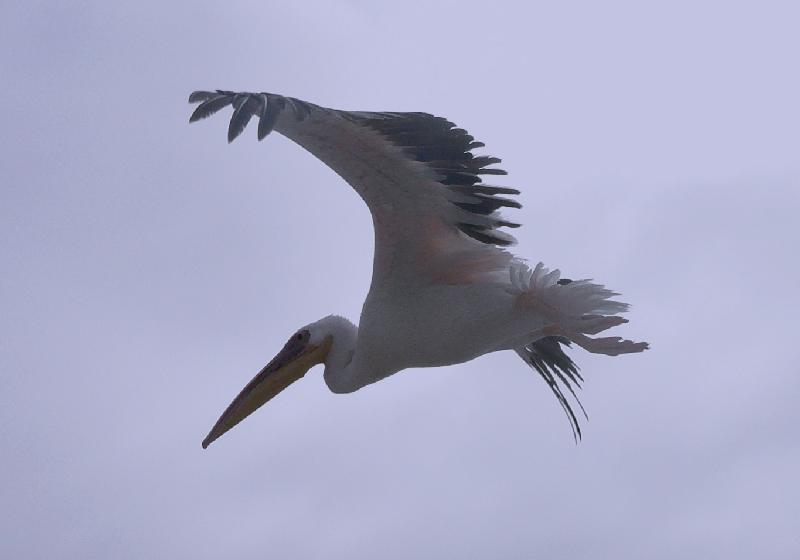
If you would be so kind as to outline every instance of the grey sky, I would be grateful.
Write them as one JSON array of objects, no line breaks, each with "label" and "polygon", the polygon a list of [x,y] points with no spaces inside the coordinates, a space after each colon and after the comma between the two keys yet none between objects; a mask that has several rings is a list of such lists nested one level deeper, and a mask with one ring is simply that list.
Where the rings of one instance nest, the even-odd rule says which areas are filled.
[{"label": "grey sky", "polygon": [[[3,122],[0,132],[0,447],[0,556],[4,558],[685,558],[796,558],[800,554],[797,422],[800,379],[797,339],[800,184],[800,81],[797,70],[799,8],[794,2],[534,3],[407,2],[390,8],[377,3],[153,2],[5,3],[0,28]],[[231,398],[299,326],[332,312],[356,319],[371,276],[372,229],[368,212],[353,191],[314,158],[277,134],[258,144],[253,129],[228,147],[224,117],[188,126],[188,92],[206,88],[267,90],[342,109],[427,111],[446,116],[482,140],[510,173],[504,183],[523,189],[516,253],[578,277],[592,277],[623,293],[634,306],[625,334],[652,342],[651,352],[614,359],[572,352],[586,378],[582,399],[590,414],[582,444],[574,446],[566,420],[545,384],[513,354],[495,354],[458,367],[407,371],[349,396],[330,395],[317,370],[204,452],[199,442]]]}]

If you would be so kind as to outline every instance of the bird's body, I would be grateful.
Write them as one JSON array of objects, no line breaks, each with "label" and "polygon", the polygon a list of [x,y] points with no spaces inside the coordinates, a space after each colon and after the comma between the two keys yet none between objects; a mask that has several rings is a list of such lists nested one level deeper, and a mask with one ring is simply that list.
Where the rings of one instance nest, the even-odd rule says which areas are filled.
[{"label": "bird's body", "polygon": [[590,351],[612,355],[643,351],[648,345],[615,338],[587,337],[627,321],[618,316],[628,305],[609,299],[616,294],[588,280],[562,280],[557,270],[551,272],[540,263],[533,270],[506,250],[515,240],[499,228],[518,227],[501,216],[497,209],[521,206],[507,195],[519,194],[515,189],[484,184],[481,177],[506,173],[491,166],[501,160],[471,153],[482,144],[447,120],[422,113],[375,113],[336,111],[280,95],[219,91],[193,93],[189,102],[201,102],[190,120],[203,119],[229,104],[234,106],[228,137],[231,142],[256,115],[259,140],[274,129],[310,151],[340,175],[356,190],[371,210],[375,232],[375,248],[372,283],[357,327],[342,317],[328,316],[298,331],[282,351],[239,395],[208,435],[206,446],[318,362],[325,363],[325,381],[334,393],[351,392],[406,368],[442,366],[464,362],[493,351],[514,350],[542,375],[566,411],[577,434],[581,434],[574,414],[558,383],[570,390],[582,379],[562,348],[573,342]]},{"label": "bird's body", "polygon": [[[442,366],[465,362],[487,353],[504,349],[512,349],[515,333],[525,328],[525,320],[514,308],[514,296],[498,286],[468,285],[452,286],[433,285],[413,291],[382,292],[377,295],[370,294],[363,307],[359,323],[360,327],[353,359],[360,387],[407,368]],[[533,332],[536,318],[532,316],[527,327]],[[449,314],[434,310],[453,310]]]}]

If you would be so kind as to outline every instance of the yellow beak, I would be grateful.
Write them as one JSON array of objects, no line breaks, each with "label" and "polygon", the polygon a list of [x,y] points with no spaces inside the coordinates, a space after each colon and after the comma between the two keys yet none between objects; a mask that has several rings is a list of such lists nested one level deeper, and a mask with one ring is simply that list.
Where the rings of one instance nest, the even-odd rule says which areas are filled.
[{"label": "yellow beak", "polygon": [[282,391],[291,384],[304,376],[309,369],[324,361],[330,349],[332,339],[329,335],[317,346],[308,343],[306,331],[293,336],[284,347],[244,388],[222,414],[202,443],[204,450],[214,441]]}]

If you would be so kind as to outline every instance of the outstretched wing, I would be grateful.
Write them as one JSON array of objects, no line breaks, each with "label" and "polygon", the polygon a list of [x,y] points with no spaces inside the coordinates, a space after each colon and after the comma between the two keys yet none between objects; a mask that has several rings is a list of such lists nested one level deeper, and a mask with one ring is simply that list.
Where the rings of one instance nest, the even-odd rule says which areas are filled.
[{"label": "outstretched wing", "polygon": [[505,171],[492,167],[501,159],[473,154],[472,150],[483,146],[464,130],[443,118],[424,113],[356,112],[328,109],[294,98],[268,93],[240,93],[219,90],[193,92],[189,98],[190,103],[200,103],[191,116],[190,123],[205,118],[231,104],[233,111],[228,132],[229,143],[239,136],[253,117],[258,119],[257,135],[260,141],[274,130],[294,141],[328,165],[359,193],[371,211],[375,230],[375,254],[372,286],[389,282],[415,283],[419,281],[449,283],[483,282],[508,276],[509,254],[501,248],[515,243],[514,237],[500,230],[519,226],[503,219],[498,210],[504,207],[520,208],[520,203],[506,196],[520,193],[515,189],[484,184],[483,176],[504,175]]}]

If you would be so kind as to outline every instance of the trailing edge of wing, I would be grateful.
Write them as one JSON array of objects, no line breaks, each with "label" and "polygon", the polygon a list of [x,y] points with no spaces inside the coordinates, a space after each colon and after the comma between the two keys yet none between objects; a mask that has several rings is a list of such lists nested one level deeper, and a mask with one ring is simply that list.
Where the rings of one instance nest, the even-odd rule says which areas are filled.
[{"label": "trailing edge of wing", "polygon": [[514,237],[497,229],[503,227],[515,228],[520,225],[505,220],[496,212],[501,208],[521,208],[520,202],[499,195],[519,195],[519,190],[485,184],[482,177],[505,175],[506,171],[491,166],[502,161],[497,157],[472,154],[472,150],[484,146],[466,131],[444,118],[417,112],[356,112],[327,109],[299,99],[268,93],[254,93],[217,90],[213,91],[195,91],[189,97],[189,103],[200,103],[190,117],[190,123],[206,118],[230,104],[234,110],[228,127],[228,141],[231,142],[241,134],[254,116],[258,119],[257,139],[262,140],[274,129],[281,114],[287,111],[300,123],[315,114],[335,115],[355,125],[373,130],[398,148],[411,160],[423,163],[432,171],[438,182],[446,188],[447,197],[462,213],[454,224],[462,233],[482,243],[505,246],[515,243]]}]

